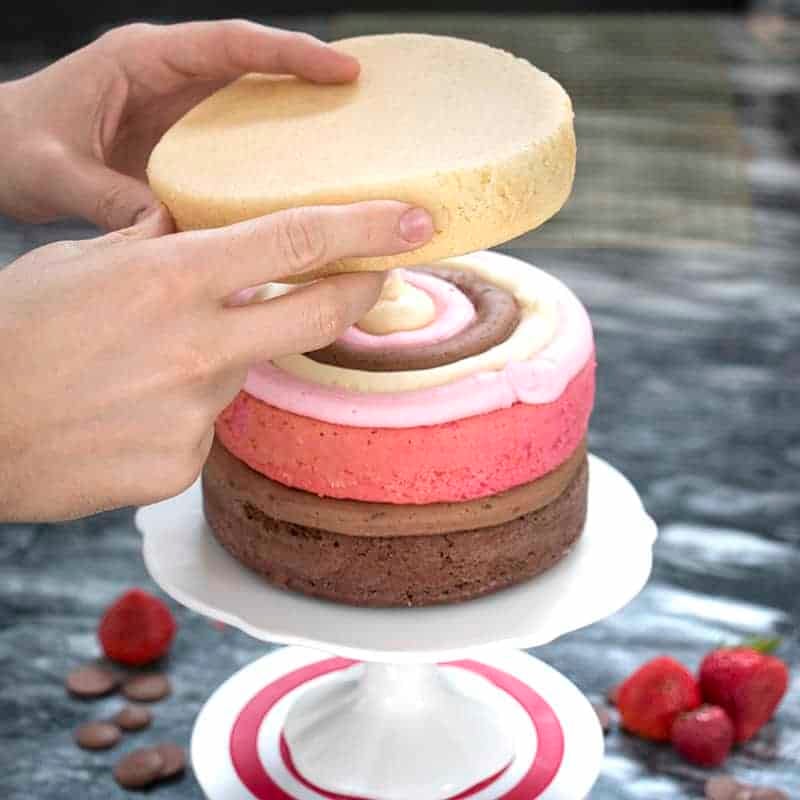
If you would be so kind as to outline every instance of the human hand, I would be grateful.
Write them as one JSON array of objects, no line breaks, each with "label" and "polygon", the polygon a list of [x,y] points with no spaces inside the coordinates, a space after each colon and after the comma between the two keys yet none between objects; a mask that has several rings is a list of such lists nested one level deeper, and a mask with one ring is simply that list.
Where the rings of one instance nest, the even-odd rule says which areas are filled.
[{"label": "human hand", "polygon": [[242,74],[252,72],[293,74],[315,82],[346,82],[357,78],[358,61],[307,35],[273,29],[242,20],[196,22],[165,26],[135,24],[112,30],[84,48],[27,77],[0,86],[0,212],[34,223],[66,216],[80,216],[110,231],[133,225],[138,216],[159,206],[145,181],[145,168],[150,152],[165,131],[201,99]]},{"label": "human hand", "polygon": [[303,273],[340,257],[399,254],[422,245],[434,232],[428,214],[395,201],[373,201],[348,205],[293,209],[218,229],[171,234],[171,219],[163,207],[134,227],[91,240],[62,242],[38,248],[0,272],[0,371],[5,385],[0,396],[0,520],[50,520],[74,517],[117,506],[146,503],[175,494],[194,482],[212,442],[214,418],[241,388],[249,366],[260,361],[320,348],[365,314],[377,299],[384,279],[380,273],[341,274],[260,303],[233,305],[230,301],[241,289]]}]

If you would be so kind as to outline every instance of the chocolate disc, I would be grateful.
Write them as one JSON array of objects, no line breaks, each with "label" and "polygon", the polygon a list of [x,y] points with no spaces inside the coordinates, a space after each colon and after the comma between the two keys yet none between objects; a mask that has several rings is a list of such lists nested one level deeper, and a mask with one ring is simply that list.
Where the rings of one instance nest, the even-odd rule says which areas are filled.
[{"label": "chocolate disc", "polygon": [[707,800],[733,800],[739,791],[745,787],[738,781],[729,775],[722,774],[710,778],[706,781],[704,793]]},{"label": "chocolate disc", "polygon": [[167,697],[171,692],[171,685],[169,679],[161,673],[148,673],[129,678],[123,683],[122,690],[124,696],[131,700],[142,702],[155,702]]},{"label": "chocolate disc", "polygon": [[377,372],[389,372],[428,369],[452,363],[485,351],[505,341],[515,329],[520,319],[519,308],[512,294],[469,271],[445,267],[434,267],[416,270],[449,281],[467,295],[475,308],[476,316],[472,323],[449,339],[431,344],[405,348],[397,347],[383,347],[379,350],[362,350],[340,340],[324,348],[306,354],[311,360],[344,368]]},{"label": "chocolate disc", "polygon": [[93,664],[89,664],[72,670],[68,675],[65,682],[67,690],[75,696],[83,698],[93,698],[100,697],[109,693],[117,688],[119,684],[119,676],[108,668]]},{"label": "chocolate disc", "polygon": [[186,755],[184,749],[175,743],[167,742],[156,746],[164,761],[164,765],[159,776],[159,780],[166,780],[176,776],[183,772],[186,767]]},{"label": "chocolate disc", "polygon": [[741,787],[741,784],[731,776],[727,775],[720,775],[709,778],[706,782],[705,785],[704,793],[707,800],[731,800]]},{"label": "chocolate disc", "polygon": [[148,708],[136,705],[128,705],[119,711],[111,720],[122,729],[126,731],[137,731],[145,728],[149,726],[152,720],[152,714]]},{"label": "chocolate disc", "polygon": [[111,748],[119,742],[122,736],[122,732],[118,726],[109,722],[97,721],[93,721],[82,725],[75,731],[74,738],[77,744],[82,748],[90,750],[103,750]]},{"label": "chocolate disc", "polygon": [[158,780],[164,767],[164,759],[157,748],[142,748],[129,753],[117,762],[113,769],[114,778],[121,787],[128,789],[138,789],[146,787]]}]

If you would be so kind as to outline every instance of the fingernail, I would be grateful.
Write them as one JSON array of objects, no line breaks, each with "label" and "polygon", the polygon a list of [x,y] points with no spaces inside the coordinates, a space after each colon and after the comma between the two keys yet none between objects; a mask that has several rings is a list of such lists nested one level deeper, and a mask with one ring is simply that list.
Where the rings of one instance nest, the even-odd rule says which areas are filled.
[{"label": "fingernail", "polygon": [[407,241],[413,243],[419,243],[430,239],[434,232],[433,221],[430,215],[425,209],[419,208],[413,208],[404,212],[399,221],[399,228],[401,236]]},{"label": "fingernail", "polygon": [[147,206],[141,209],[135,214],[132,225],[136,226],[142,223],[148,219],[155,216],[160,212],[161,208],[160,204]]},{"label": "fingernail", "polygon": [[151,214],[155,214],[158,210],[158,205],[154,208],[151,206],[145,206],[144,208],[140,208],[133,217],[133,225],[137,225],[141,222],[144,222]]}]

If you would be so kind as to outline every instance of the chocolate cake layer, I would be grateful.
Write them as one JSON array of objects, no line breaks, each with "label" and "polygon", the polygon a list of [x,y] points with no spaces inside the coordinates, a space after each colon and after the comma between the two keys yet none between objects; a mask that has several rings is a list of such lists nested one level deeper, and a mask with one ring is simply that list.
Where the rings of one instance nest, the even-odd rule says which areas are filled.
[{"label": "chocolate cake layer", "polygon": [[446,533],[479,529],[509,521],[547,505],[562,493],[586,458],[586,445],[583,441],[568,460],[542,478],[498,494],[467,501],[424,504],[398,504],[347,500],[323,497],[276,482],[253,470],[228,451],[219,440],[215,440],[204,471],[204,480],[212,489],[218,485],[277,520],[352,536],[385,537]]},{"label": "chocolate cake layer", "polygon": [[588,468],[585,455],[562,493],[545,506],[505,522],[474,530],[431,535],[373,536],[352,536],[275,519],[238,486],[240,471],[250,469],[237,461],[232,481],[224,478],[232,456],[219,465],[221,447],[216,447],[203,475],[204,510],[216,538],[234,557],[278,586],[339,602],[365,606],[417,606],[466,600],[507,587],[543,572],[565,556],[582,533],[586,515]]},{"label": "chocolate cake layer", "polygon": [[326,347],[306,354],[310,359],[343,368],[379,372],[389,372],[428,369],[452,363],[483,352],[502,343],[509,337],[519,323],[520,313],[516,300],[510,292],[485,280],[471,271],[442,267],[415,270],[447,280],[458,287],[469,299],[475,308],[475,319],[466,328],[450,338],[436,343],[409,348],[385,346],[378,350],[359,350],[341,339]]}]

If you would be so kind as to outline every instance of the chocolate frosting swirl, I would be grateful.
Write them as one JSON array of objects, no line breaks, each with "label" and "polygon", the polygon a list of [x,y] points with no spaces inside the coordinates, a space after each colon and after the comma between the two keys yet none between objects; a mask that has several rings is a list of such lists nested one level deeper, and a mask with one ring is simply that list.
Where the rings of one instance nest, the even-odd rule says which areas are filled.
[{"label": "chocolate frosting swirl", "polygon": [[510,292],[485,280],[470,271],[444,267],[428,267],[415,270],[449,281],[462,291],[474,305],[476,313],[475,320],[463,330],[448,340],[413,348],[388,347],[377,351],[360,350],[345,342],[338,341],[324,348],[306,354],[311,360],[343,368],[375,372],[391,372],[427,369],[449,364],[483,352],[505,341],[515,329],[520,319],[519,306]]}]

